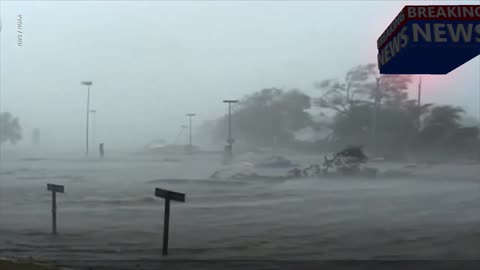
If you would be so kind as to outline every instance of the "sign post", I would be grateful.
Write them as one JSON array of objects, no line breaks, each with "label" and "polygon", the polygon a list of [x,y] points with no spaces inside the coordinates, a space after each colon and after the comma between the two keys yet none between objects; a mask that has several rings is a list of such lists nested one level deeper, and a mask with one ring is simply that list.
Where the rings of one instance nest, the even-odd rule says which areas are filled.
[{"label": "sign post", "polygon": [[166,190],[158,188],[156,188],[155,191],[155,195],[156,197],[165,198],[164,225],[163,240],[162,255],[164,256],[168,255],[168,240],[169,228],[170,206],[170,200],[181,202],[185,202],[185,194],[180,193]]},{"label": "sign post", "polygon": [[52,192],[52,234],[55,235],[57,234],[56,217],[56,194],[57,192],[64,193],[64,186],[60,185],[51,184],[47,184],[47,190]]}]

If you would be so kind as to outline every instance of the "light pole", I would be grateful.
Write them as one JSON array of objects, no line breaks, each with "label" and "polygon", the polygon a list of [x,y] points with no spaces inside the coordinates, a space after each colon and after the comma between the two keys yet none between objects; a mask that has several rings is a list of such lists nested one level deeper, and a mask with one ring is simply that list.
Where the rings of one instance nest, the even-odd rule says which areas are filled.
[{"label": "light pole", "polygon": [[380,76],[376,78],[376,86],[374,98],[374,105],[372,129],[372,136],[373,150],[375,157],[378,153],[377,152],[377,121],[378,110],[380,99],[380,85],[381,79],[384,77]]},{"label": "light pole", "polygon": [[191,150],[192,147],[192,117],[196,115],[192,113],[190,113],[185,115],[189,117],[189,146]]},{"label": "light pole", "polygon": [[88,89],[87,96],[87,101],[86,120],[86,156],[88,156],[89,144],[88,146],[89,126],[89,116],[90,112],[89,107],[90,91],[90,87],[93,83],[90,81],[82,81],[81,83],[82,85],[86,85]]},{"label": "light pole", "polygon": [[90,113],[94,114],[93,115],[93,138],[92,138],[94,146],[96,145],[96,110],[90,110]]},{"label": "light pole", "polygon": [[234,141],[232,137],[231,120],[231,107],[232,103],[238,103],[238,100],[224,100],[223,103],[227,103],[228,104],[229,112],[228,120],[229,124],[228,131],[228,137],[227,141],[228,145],[228,154],[232,155],[232,145]]}]

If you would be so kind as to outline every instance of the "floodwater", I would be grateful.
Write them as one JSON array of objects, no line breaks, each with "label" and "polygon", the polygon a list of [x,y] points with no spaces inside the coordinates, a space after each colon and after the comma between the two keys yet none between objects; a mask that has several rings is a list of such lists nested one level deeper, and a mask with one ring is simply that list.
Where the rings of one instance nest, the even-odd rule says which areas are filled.
[{"label": "floodwater", "polygon": [[[435,165],[415,169],[414,176],[367,179],[320,179],[316,178],[281,180],[248,179],[244,180],[208,179],[213,172],[224,167],[219,157],[211,154],[190,156],[180,155],[173,157],[120,155],[102,160],[94,158],[56,158],[37,159],[3,158],[0,179],[0,257],[32,258],[38,261],[56,261],[59,265],[97,269],[158,269],[158,265],[169,261],[206,260],[222,260],[223,264],[234,262],[270,261],[309,262],[321,260],[480,260],[480,165]],[[169,255],[166,259],[161,257],[164,201],[153,196],[155,187],[186,193],[186,203],[171,203]],[[58,236],[51,236],[51,194],[46,189],[46,183],[65,185],[65,194],[57,194]],[[309,165],[316,157],[293,156],[283,155],[303,165]],[[238,158],[237,164],[245,164],[253,155]],[[270,173],[281,175],[286,171],[272,169]],[[200,269],[200,263],[191,262],[193,268]],[[238,269],[253,269],[244,265]]]}]

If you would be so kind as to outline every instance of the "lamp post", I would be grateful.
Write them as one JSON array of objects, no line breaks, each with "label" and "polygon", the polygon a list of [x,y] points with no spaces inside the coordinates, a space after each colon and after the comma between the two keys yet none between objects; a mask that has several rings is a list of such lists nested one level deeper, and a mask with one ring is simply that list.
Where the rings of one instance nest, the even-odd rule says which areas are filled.
[{"label": "lamp post", "polygon": [[185,115],[189,117],[189,146],[191,150],[192,147],[192,117],[196,115],[197,114],[190,113]]},{"label": "lamp post", "polygon": [[234,141],[233,137],[232,139],[232,135],[231,116],[231,105],[234,103],[238,103],[238,100],[224,100],[223,103],[227,103],[228,105],[229,112],[228,117],[228,136],[227,140],[228,148],[227,154],[232,155],[232,145]]},{"label": "lamp post", "polygon": [[90,110],[90,114],[91,112],[93,116],[93,138],[92,138],[94,146],[96,145],[96,110]]},{"label": "lamp post", "polygon": [[90,87],[93,83],[90,81],[82,81],[81,84],[87,86],[88,91],[87,94],[87,101],[86,120],[86,156],[88,156],[89,144],[88,145],[89,129],[89,117],[90,111],[89,107],[90,91]]}]

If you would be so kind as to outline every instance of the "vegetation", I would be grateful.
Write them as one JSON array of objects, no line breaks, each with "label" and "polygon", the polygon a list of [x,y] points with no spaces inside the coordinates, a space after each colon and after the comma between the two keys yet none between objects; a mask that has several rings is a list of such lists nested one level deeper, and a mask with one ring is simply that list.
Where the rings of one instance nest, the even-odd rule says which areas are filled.
[{"label": "vegetation", "polygon": [[[310,97],[298,90],[285,91],[275,88],[264,89],[246,97],[240,102],[232,117],[235,123],[235,136],[252,146],[261,147],[270,147],[280,145],[290,145],[295,139],[294,133],[313,124],[312,116],[306,110],[310,109]],[[213,136],[215,140],[223,140],[227,137],[228,127],[228,117],[226,116],[216,121],[213,125]]]},{"label": "vegetation", "polygon": [[[312,98],[298,90],[287,91],[275,88],[264,89],[247,96],[240,101],[238,109],[233,112],[232,117],[235,129],[234,137],[244,144],[257,147],[292,147],[298,149],[314,149],[314,151],[336,151],[350,145],[363,145],[368,153],[391,159],[401,159],[411,156],[429,155],[468,156],[477,155],[480,147],[478,126],[464,126],[460,123],[464,116],[463,108],[446,105],[424,104],[419,107],[416,100],[409,97],[408,90],[414,82],[414,77],[410,75],[379,75],[375,63],[355,67],[348,71],[342,80],[329,79],[313,84],[319,94]],[[204,129],[210,133],[215,141],[224,140],[227,136],[228,117],[223,117],[205,125]],[[322,130],[329,131],[322,139],[315,142],[307,142],[296,139],[296,133],[307,128],[315,132]],[[312,107],[320,112],[321,117],[317,119],[309,111]]]},{"label": "vegetation", "polygon": [[13,144],[17,143],[22,138],[21,133],[21,126],[20,126],[18,118],[15,117],[11,114],[7,112],[2,112],[4,113],[0,113],[0,144],[2,144],[6,142],[9,142]]}]

